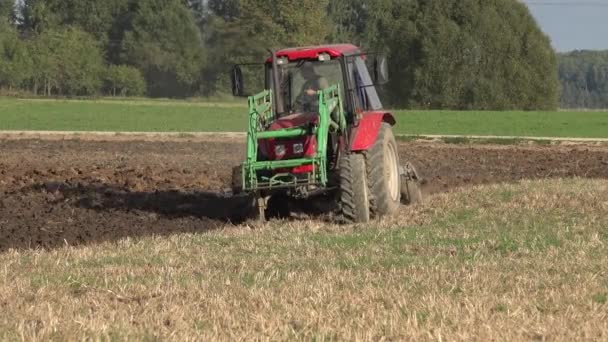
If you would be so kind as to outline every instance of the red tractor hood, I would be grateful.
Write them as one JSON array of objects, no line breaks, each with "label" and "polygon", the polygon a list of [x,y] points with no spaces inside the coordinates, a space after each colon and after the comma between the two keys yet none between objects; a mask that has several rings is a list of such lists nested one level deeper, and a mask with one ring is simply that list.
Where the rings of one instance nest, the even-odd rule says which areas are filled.
[{"label": "red tractor hood", "polygon": [[318,113],[298,113],[296,114],[291,114],[283,117],[277,120],[270,126],[269,130],[273,131],[283,129],[293,128],[305,126],[309,124],[314,124],[318,122]]}]

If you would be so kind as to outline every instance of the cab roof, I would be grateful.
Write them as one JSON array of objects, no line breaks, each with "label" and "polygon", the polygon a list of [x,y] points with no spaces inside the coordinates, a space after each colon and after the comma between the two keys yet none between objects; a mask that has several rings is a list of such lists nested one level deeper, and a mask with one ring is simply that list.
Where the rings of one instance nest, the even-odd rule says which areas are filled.
[{"label": "cab roof", "polygon": [[350,44],[333,44],[329,45],[325,45],[305,47],[291,48],[280,50],[277,53],[277,57],[287,57],[290,61],[306,59],[317,59],[320,54],[326,53],[333,58],[358,52],[360,50],[357,46]]}]

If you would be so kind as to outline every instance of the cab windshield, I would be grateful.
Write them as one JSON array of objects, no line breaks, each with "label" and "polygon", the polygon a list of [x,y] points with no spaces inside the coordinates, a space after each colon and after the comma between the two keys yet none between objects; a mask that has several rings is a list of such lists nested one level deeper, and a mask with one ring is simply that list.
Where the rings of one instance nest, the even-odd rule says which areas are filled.
[{"label": "cab windshield", "polygon": [[[342,98],[344,98],[344,82],[341,64],[339,60],[322,61],[316,61],[308,60],[288,63],[279,67],[279,80],[280,84],[279,91],[284,100],[285,110],[288,113],[317,112],[319,104],[317,92],[334,85],[339,85],[342,92]],[[271,64],[267,64],[267,88],[272,89],[272,81]]]}]

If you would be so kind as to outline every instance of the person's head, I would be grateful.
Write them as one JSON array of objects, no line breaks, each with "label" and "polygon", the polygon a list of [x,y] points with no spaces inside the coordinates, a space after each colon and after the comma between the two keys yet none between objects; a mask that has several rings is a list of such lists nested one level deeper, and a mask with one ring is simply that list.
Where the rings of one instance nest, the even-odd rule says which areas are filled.
[{"label": "person's head", "polygon": [[303,64],[301,69],[302,71],[302,76],[306,79],[312,79],[316,77],[316,74],[313,63],[308,61]]}]

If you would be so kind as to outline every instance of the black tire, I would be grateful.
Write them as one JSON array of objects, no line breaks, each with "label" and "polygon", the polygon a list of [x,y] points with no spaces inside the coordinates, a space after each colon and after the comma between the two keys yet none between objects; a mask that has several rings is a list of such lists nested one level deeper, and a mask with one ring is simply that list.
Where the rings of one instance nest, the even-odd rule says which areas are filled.
[{"label": "black tire", "polygon": [[366,164],[368,176],[368,182],[370,190],[371,210],[374,217],[393,215],[399,211],[401,200],[401,191],[399,169],[399,158],[397,144],[390,125],[387,123],[383,123],[375,143],[366,153]]},{"label": "black tire", "polygon": [[341,156],[339,165],[340,179],[340,190],[339,195],[342,220],[346,223],[366,223],[370,221],[369,190],[367,184],[367,180],[365,160],[364,156],[360,154],[349,154]]}]

